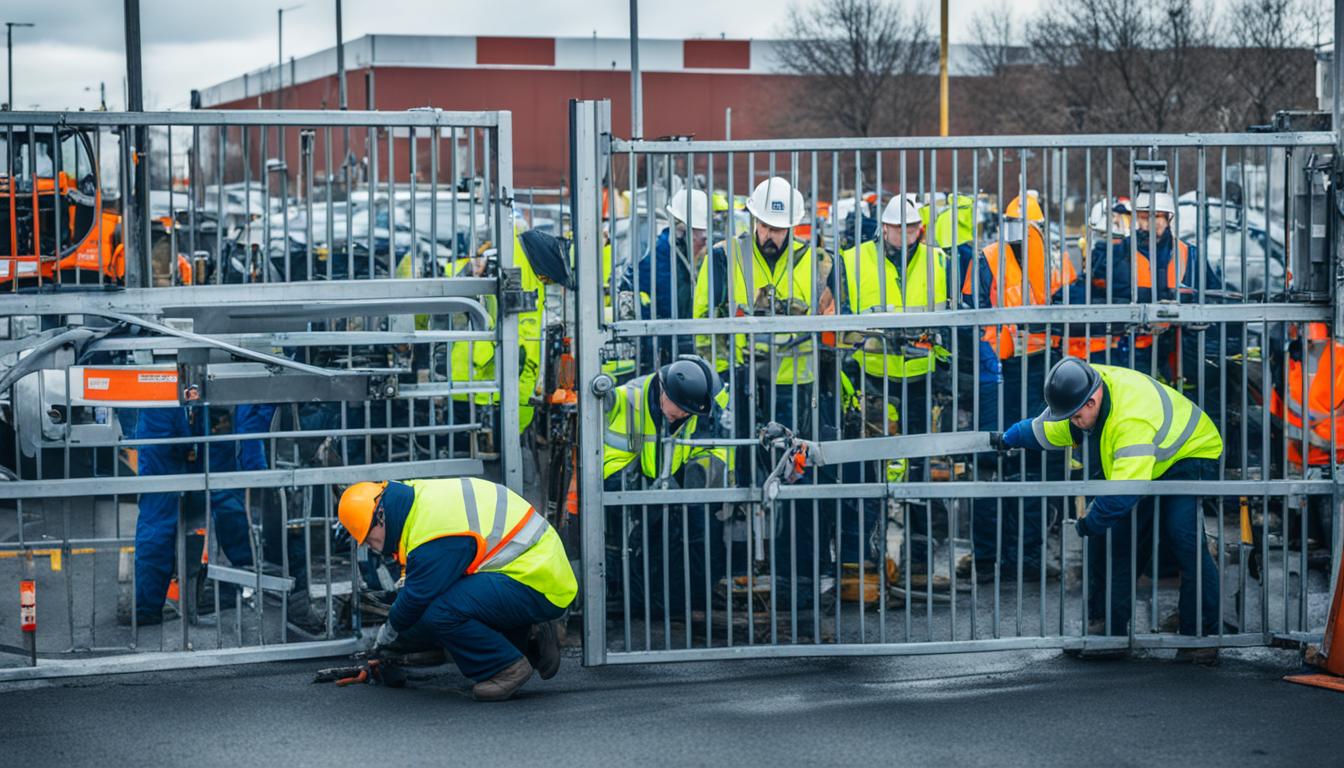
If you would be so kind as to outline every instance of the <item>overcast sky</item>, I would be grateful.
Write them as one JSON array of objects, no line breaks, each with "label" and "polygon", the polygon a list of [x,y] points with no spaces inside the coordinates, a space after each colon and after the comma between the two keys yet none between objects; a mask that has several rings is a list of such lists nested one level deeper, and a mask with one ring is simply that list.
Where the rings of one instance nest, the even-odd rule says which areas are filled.
[{"label": "overcast sky", "polygon": [[[0,0],[0,21],[35,22],[36,28],[14,30],[14,84],[16,109],[97,109],[99,81],[105,81],[110,109],[123,109],[124,45],[122,3],[117,0]],[[141,0],[144,90],[146,109],[187,108],[190,89],[217,83],[276,61],[276,9],[298,3],[269,0]],[[549,36],[586,36],[623,37],[629,34],[628,0],[470,0],[344,0],[343,24],[346,41],[367,34],[409,34]],[[731,38],[768,38],[780,34],[779,16],[789,2],[700,0],[644,1],[638,6],[642,36],[672,38],[725,35]],[[335,0],[309,0],[285,15],[285,58],[305,55],[334,45]],[[981,8],[1000,5],[1002,0],[950,0],[952,42],[969,42],[972,37],[964,20]],[[1024,13],[1037,7],[1043,0],[1012,0]]]}]

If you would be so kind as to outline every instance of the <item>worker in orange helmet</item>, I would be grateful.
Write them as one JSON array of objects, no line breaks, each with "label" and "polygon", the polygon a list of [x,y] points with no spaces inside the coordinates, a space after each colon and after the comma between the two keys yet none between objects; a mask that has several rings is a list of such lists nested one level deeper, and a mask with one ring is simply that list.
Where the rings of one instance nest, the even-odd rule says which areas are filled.
[{"label": "worker in orange helmet", "polygon": [[465,676],[473,680],[472,696],[480,702],[509,699],[537,671],[542,679],[553,677],[561,661],[554,625],[578,593],[574,574],[558,535],[525,499],[503,486],[482,479],[458,478],[356,483],[343,492],[337,513],[341,524],[358,543],[404,564],[405,580],[375,641],[375,650],[391,646],[402,632],[443,646]]}]

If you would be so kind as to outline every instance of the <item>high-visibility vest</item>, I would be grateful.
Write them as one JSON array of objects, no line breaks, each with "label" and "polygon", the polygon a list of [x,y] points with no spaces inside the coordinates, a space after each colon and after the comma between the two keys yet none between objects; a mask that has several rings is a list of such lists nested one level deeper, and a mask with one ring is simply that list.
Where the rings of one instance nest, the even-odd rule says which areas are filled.
[{"label": "high-visibility vest", "polygon": [[[1053,268],[1045,251],[1043,237],[1035,226],[1027,226],[1027,266],[1026,278],[1027,296],[1023,294],[1024,273],[1016,252],[1021,243],[1004,241],[1002,253],[998,242],[993,242],[982,248],[982,255],[988,265],[993,278],[990,299],[992,306],[1011,307],[1029,305],[1047,305],[1055,291],[1076,279],[1076,273],[1069,258],[1063,259],[1063,270]],[[992,346],[1002,361],[1017,355],[1033,355],[1044,351],[1051,346],[1051,336],[1042,332],[1028,333],[1019,345],[1019,330],[1015,323],[985,327],[981,338]],[[962,291],[969,294],[973,291],[974,270],[967,270]]]},{"label": "high-visibility vest", "polygon": [[[1153,480],[1159,478],[1176,462],[1188,458],[1219,459],[1223,449],[1222,439],[1212,421],[1196,404],[1174,389],[1140,372],[1116,366],[1094,365],[1105,385],[1111,408],[1100,433],[1100,456],[1104,477],[1109,480]],[[1032,421],[1033,433],[1042,445],[1064,448],[1074,445],[1069,420],[1047,421],[1045,412]]]},{"label": "high-visibility vest", "polygon": [[[1188,265],[1189,253],[1187,244],[1183,240],[1175,239],[1177,262],[1175,271],[1169,268],[1165,271],[1165,287],[1174,293],[1184,277]],[[1136,249],[1134,254],[1137,274],[1136,288],[1153,288],[1153,281],[1152,265],[1148,257]],[[1136,334],[1135,339],[1135,348],[1144,349],[1152,347],[1154,337],[1150,334]],[[1165,330],[1169,324],[1158,324],[1154,326],[1160,330]]]},{"label": "high-visibility vest", "polygon": [[[514,263],[520,270],[522,290],[536,293],[535,309],[519,313],[517,323],[520,358],[518,382],[520,431],[525,430],[534,418],[534,408],[526,403],[535,392],[539,376],[545,300],[545,287],[531,266],[515,230],[514,237]],[[450,343],[450,378],[453,383],[489,386],[495,382],[495,341],[464,341]],[[483,296],[483,303],[490,317],[492,328],[497,318],[497,300],[494,295]],[[471,397],[479,406],[499,403],[498,393],[478,393]],[[454,395],[454,400],[467,401],[467,395]]]},{"label": "high-visibility vest", "polygon": [[[704,448],[700,446],[678,445],[666,440],[661,441],[650,409],[648,385],[655,374],[650,374],[631,381],[615,389],[604,435],[603,478],[609,478],[638,459],[640,470],[645,477],[655,479],[673,475],[689,462],[699,460],[720,460],[726,465],[732,460],[727,447]],[[699,415],[690,415],[668,438],[694,435],[697,430]],[[715,399],[720,408],[727,408],[729,400],[727,389],[722,387]],[[664,452],[660,462],[660,449]]]},{"label": "high-visibility vest", "polygon": [[[829,255],[814,252],[806,242],[793,241],[792,255],[780,255],[772,269],[758,250],[753,236],[748,232],[718,245],[715,250],[726,255],[729,294],[725,313],[730,317],[750,316],[755,312],[757,296],[763,291],[771,289],[775,300],[803,308],[811,315],[814,296],[820,301],[825,279],[829,274]],[[814,343],[810,334],[735,334],[732,354],[736,365],[747,362],[749,349],[754,351],[757,365],[770,365],[765,374],[774,385],[809,384],[814,381],[813,358]],[[715,257],[703,261],[697,275],[692,316],[698,318],[710,317],[710,284]],[[712,346],[709,336],[696,336],[697,349]],[[726,370],[729,363],[719,355],[713,355],[720,371]],[[816,277],[821,277],[823,287],[819,292],[813,283]],[[818,307],[823,314],[835,308]]]},{"label": "high-visibility vest", "polygon": [[[850,310],[857,314],[935,311],[948,308],[947,255],[939,248],[930,249],[921,241],[906,261],[903,281],[899,265],[893,264],[880,252],[876,242],[868,241],[841,253]],[[877,348],[870,351],[859,350],[854,353],[854,360],[866,374],[880,378],[899,379],[926,375],[933,369],[936,356],[932,347],[927,355],[907,358],[900,353],[894,354],[885,351],[886,342],[877,341]],[[929,283],[930,272],[933,278],[932,288]]]},{"label": "high-visibility vest", "polygon": [[[1300,467],[1302,463],[1302,446],[1304,438],[1308,449],[1307,464],[1311,466],[1329,466],[1333,431],[1337,461],[1344,461],[1344,344],[1321,337],[1306,341],[1304,360],[1287,359],[1287,388],[1281,393],[1277,380],[1271,383],[1271,415],[1282,423],[1287,443],[1289,461]],[[1325,332],[1324,324],[1312,322],[1312,330]],[[1306,403],[1301,402],[1305,391]]]},{"label": "high-visibility vest", "polygon": [[559,608],[568,607],[577,593],[577,583],[559,536],[525,499],[503,486],[482,479],[456,478],[407,481],[416,493],[403,528],[398,550],[406,560],[420,546],[429,541],[449,536],[464,536],[475,540],[476,555],[466,571],[468,575],[490,572],[503,574],[538,591]]}]

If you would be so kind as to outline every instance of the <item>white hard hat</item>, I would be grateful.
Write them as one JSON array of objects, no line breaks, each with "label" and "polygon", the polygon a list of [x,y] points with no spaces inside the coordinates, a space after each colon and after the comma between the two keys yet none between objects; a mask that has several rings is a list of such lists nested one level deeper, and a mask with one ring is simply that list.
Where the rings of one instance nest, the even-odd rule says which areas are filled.
[{"label": "white hard hat", "polygon": [[689,225],[691,229],[702,230],[708,230],[708,197],[704,191],[682,189],[673,196],[666,208],[668,214],[675,220],[684,224],[687,223],[687,198],[690,198],[690,217]]},{"label": "white hard hat", "polygon": [[1175,207],[1174,200],[1171,194],[1165,192],[1151,193],[1145,192],[1138,194],[1134,202],[1134,209],[1135,213],[1152,211],[1156,213],[1166,213],[1170,215],[1175,215]]},{"label": "white hard hat", "polygon": [[900,226],[923,223],[923,219],[920,214],[920,207],[909,194],[903,197],[898,196],[891,199],[886,206],[882,214],[881,223]]},{"label": "white hard hat", "polygon": [[803,219],[806,212],[802,194],[793,188],[787,180],[777,176],[766,179],[756,187],[746,205],[748,211],[758,220],[770,227],[784,229],[798,225]]}]

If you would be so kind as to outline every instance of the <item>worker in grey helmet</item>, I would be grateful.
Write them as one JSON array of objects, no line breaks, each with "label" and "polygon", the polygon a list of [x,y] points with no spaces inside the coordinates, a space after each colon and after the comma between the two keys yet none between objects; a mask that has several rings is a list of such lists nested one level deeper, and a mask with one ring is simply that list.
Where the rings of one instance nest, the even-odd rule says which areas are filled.
[{"label": "worker in grey helmet", "polygon": [[[644,488],[724,488],[731,484],[732,451],[720,445],[686,445],[682,441],[708,440],[730,436],[729,396],[714,368],[704,358],[684,354],[655,372],[615,388],[609,395],[604,436],[603,475],[606,491],[634,490]],[[619,543],[608,547],[608,581],[616,596],[622,584],[627,584],[632,608],[643,608],[647,598],[651,609],[683,610],[688,587],[693,607],[703,606],[708,580],[722,571],[714,567],[723,555],[722,546],[709,546],[711,562],[705,560],[705,545],[720,542],[722,523],[699,503],[652,508],[607,508],[609,541],[620,542],[623,529],[628,547],[628,574]],[[667,561],[679,566],[664,570],[663,514],[669,515]],[[647,596],[644,583],[645,555],[649,554]],[[686,556],[690,561],[689,574],[680,565]]]}]

